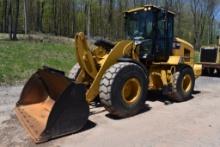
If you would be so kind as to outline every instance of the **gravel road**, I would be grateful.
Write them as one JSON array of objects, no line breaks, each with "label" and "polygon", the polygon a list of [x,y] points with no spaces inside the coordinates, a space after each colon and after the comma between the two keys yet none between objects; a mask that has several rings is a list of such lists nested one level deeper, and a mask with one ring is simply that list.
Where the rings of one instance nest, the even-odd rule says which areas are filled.
[{"label": "gravel road", "polygon": [[125,119],[116,119],[109,117],[108,113],[102,107],[98,108],[91,108],[92,115],[90,117],[90,122],[85,130],[79,133],[71,135],[44,143],[44,144],[35,145],[25,131],[20,125],[16,118],[13,110],[15,103],[18,99],[22,86],[0,87],[0,147],[24,147],[22,146],[39,147],[67,147],[71,146],[78,147],[114,147],[122,147],[120,146],[129,147],[220,147],[220,98],[219,94],[220,90],[220,78],[202,77],[196,81],[195,93],[192,99],[186,102],[180,103],[170,103],[164,99],[158,94],[151,94],[151,100],[146,102],[146,106],[148,105],[146,111],[136,116]]}]

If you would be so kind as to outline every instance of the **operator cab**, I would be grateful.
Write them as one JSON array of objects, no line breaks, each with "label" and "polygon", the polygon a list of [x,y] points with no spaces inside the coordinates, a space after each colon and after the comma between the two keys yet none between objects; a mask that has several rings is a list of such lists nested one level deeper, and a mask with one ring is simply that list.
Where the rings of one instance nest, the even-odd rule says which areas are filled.
[{"label": "operator cab", "polygon": [[155,6],[149,5],[144,5],[146,6],[130,10],[126,12],[125,13],[125,30],[127,39],[135,40],[134,41],[141,60],[144,61],[154,61],[158,62],[167,61],[172,52],[173,43],[174,37],[174,13]]}]

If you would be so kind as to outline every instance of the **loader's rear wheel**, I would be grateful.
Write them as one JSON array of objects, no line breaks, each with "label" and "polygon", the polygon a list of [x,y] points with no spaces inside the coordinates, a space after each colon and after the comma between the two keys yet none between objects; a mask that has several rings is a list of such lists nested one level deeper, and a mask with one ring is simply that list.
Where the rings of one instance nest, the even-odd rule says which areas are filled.
[{"label": "loader's rear wheel", "polygon": [[186,100],[190,99],[193,91],[195,82],[195,78],[194,73],[192,69],[188,67],[184,68],[175,73],[174,73],[172,89],[173,90],[171,95],[171,99],[178,102],[186,101]]},{"label": "loader's rear wheel", "polygon": [[76,63],[72,68],[69,73],[68,77],[71,79],[75,80],[79,74],[80,72],[80,67],[79,63]]},{"label": "loader's rear wheel", "polygon": [[103,76],[101,81],[99,90],[100,92],[100,99],[105,108],[113,115],[120,117],[126,117],[134,115],[140,111],[140,110],[143,106],[145,102],[147,90],[147,76],[143,69],[137,65],[133,63],[121,62],[123,63],[117,63],[109,68]]}]

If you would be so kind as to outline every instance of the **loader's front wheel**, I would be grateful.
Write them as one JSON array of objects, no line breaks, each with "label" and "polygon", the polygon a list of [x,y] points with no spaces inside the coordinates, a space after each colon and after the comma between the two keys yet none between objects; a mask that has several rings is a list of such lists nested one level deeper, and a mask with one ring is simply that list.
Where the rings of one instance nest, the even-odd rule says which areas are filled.
[{"label": "loader's front wheel", "polygon": [[143,108],[146,99],[147,85],[147,76],[143,69],[140,66],[133,63],[121,62],[123,63],[117,63],[109,68],[103,76],[101,81],[99,90],[100,92],[100,99],[102,103],[109,112],[113,115],[120,117],[126,117],[134,115],[139,112],[141,108]]},{"label": "loader's front wheel", "polygon": [[68,78],[75,80],[79,74],[81,69],[79,63],[76,63],[72,68],[69,73]]},{"label": "loader's front wheel", "polygon": [[174,73],[173,77],[172,88],[172,93],[170,97],[173,100],[179,102],[185,101],[191,98],[192,93],[194,88],[195,80],[195,78],[194,73],[192,69],[188,67],[186,67],[182,69],[175,73]]}]

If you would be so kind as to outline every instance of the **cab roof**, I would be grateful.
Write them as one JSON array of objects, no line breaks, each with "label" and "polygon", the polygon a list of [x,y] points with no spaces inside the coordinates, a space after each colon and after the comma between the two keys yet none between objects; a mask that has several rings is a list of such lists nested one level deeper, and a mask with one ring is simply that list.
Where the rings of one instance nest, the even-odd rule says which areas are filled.
[{"label": "cab roof", "polygon": [[[159,10],[166,10],[164,8],[155,6],[156,5],[143,5],[145,6],[135,8],[133,9],[127,10],[129,11],[125,11],[125,13],[131,13],[145,10],[150,10],[154,9]],[[168,10],[168,13],[175,15],[175,12]]]}]

